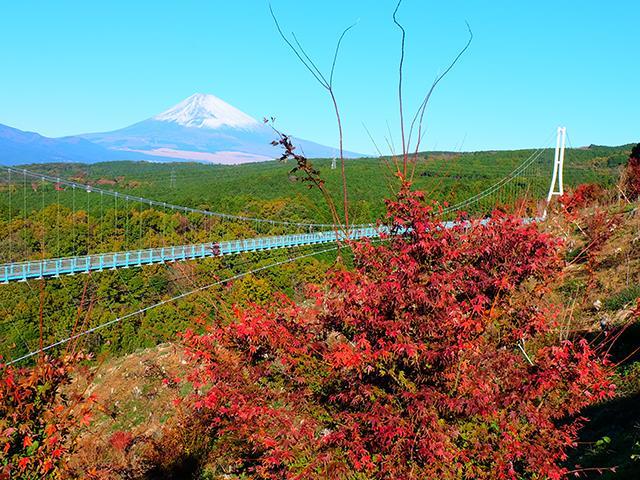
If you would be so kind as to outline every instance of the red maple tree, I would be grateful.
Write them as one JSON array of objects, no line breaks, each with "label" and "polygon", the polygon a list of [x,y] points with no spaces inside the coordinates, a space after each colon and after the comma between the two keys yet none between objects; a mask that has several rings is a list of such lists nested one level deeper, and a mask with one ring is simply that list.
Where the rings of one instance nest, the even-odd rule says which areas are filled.
[{"label": "red maple tree", "polygon": [[602,198],[605,192],[603,188],[596,184],[580,184],[571,192],[565,194],[559,198],[559,201],[562,206],[564,214],[571,219],[575,219],[577,217],[578,211],[592,204],[601,198]]},{"label": "red maple tree", "polygon": [[404,186],[395,200],[388,202],[388,221],[391,231],[380,243],[364,241],[353,244],[356,269],[335,271],[324,284],[309,288],[309,302],[298,306],[282,295],[268,305],[236,310],[232,323],[211,326],[203,336],[188,331],[185,338],[197,362],[189,378],[196,387],[193,406],[215,440],[212,459],[224,465],[224,471],[264,478],[367,478],[516,479],[526,477],[557,479],[568,473],[562,463],[583,421],[578,415],[583,407],[610,397],[614,392],[607,368],[584,340],[560,342],[554,332],[554,310],[542,300],[550,279],[560,274],[559,241],[514,217],[497,213],[487,222],[461,222],[452,226],[439,221],[437,206],[425,205],[423,195]]},{"label": "red maple tree", "polygon": [[87,426],[91,419],[91,410],[95,400],[69,388],[73,373],[78,371],[80,362],[86,358],[81,353],[58,358],[42,357],[35,366],[20,368],[0,363],[0,480],[13,479],[60,478],[66,470],[66,464],[69,455],[76,447],[75,440],[82,426]]}]

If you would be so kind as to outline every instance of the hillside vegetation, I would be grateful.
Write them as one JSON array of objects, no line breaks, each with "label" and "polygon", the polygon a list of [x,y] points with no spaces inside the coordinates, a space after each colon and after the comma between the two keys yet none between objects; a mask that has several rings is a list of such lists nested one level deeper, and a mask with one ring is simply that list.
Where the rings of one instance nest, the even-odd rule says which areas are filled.
[{"label": "hillside vegetation", "polygon": [[[107,162],[88,165],[52,164],[26,166],[31,170],[102,186],[106,188],[190,207],[203,207],[227,213],[241,213],[270,218],[326,222],[332,220],[319,192],[292,180],[287,173],[294,165],[274,161],[234,166],[208,165],[188,163]],[[420,154],[413,178],[415,188],[425,192],[430,199],[455,203],[483,190],[504,177],[523,161],[534,154],[535,150],[457,153],[451,152],[434,152]],[[347,160],[346,167],[353,222],[369,223],[384,214],[384,200],[398,185],[389,169],[385,165],[390,159],[367,159]],[[566,150],[565,182],[569,187],[584,183],[600,183],[610,185],[617,179],[631,149],[631,145],[616,147],[592,147]],[[340,169],[331,170],[331,159],[313,160],[330,192],[338,197],[340,189]],[[536,163],[542,165],[537,171],[539,187],[543,190],[548,188],[554,151],[548,148]],[[285,203],[280,210],[268,209],[269,202]]]},{"label": "hillside vegetation", "polygon": [[[4,261],[59,257],[176,244],[192,243],[284,233],[280,227],[248,222],[241,223],[181,214],[168,208],[151,208],[131,202],[86,193],[81,189],[57,190],[51,185],[4,173],[0,203],[0,256]],[[27,166],[31,170],[104,188],[176,204],[269,219],[324,223],[332,219],[319,192],[289,178],[292,165],[276,161],[238,166],[220,166],[185,163],[159,164],[140,162],[121,162],[86,165],[64,164]],[[297,255],[309,253],[314,248],[301,248],[294,251],[276,251],[190,263],[96,273],[87,277],[67,277],[49,280],[44,287],[44,344],[51,343],[69,334],[75,325],[91,327],[205,284]],[[463,153],[434,152],[422,155],[415,168],[414,183],[430,199],[455,203],[496,183],[535,151],[531,150]],[[190,318],[208,304],[199,296],[153,310],[96,333],[88,341],[88,348],[97,353],[124,353],[170,340],[190,322]],[[40,336],[38,324],[40,297],[37,287],[30,283],[5,285],[0,292],[0,309],[6,316],[0,323],[0,355],[12,359],[34,349]],[[212,289],[224,305],[228,301],[263,301],[279,290],[293,296],[304,283],[323,274],[336,258],[333,252],[249,276],[226,287]],[[397,179],[391,175],[386,163],[393,159],[361,159],[347,162],[352,222],[373,223],[384,213],[384,200],[398,188]],[[568,186],[591,181],[607,186],[615,182],[631,148],[626,146],[568,150],[565,180]],[[339,197],[339,170],[330,169],[331,160],[314,160],[329,191]],[[532,183],[539,188],[528,193],[544,198],[551,173],[540,168]],[[548,150],[539,160],[550,168],[553,152]],[[487,211],[495,205],[479,206]]]},{"label": "hillside vegetation", "polygon": [[[561,308],[557,318],[558,325],[553,334],[561,339],[587,338],[601,356],[607,351],[614,366],[615,398],[598,404],[583,412],[588,421],[579,438],[577,449],[569,451],[569,458],[566,463],[569,470],[581,469],[580,477],[597,479],[636,478],[640,473],[640,367],[640,310],[636,309],[640,293],[640,204],[634,203],[612,205],[606,200],[580,209],[568,217],[558,208],[543,229],[564,240],[563,255],[568,263],[558,277],[552,281],[551,302]],[[188,369],[184,348],[179,342],[106,362],[91,388],[102,400],[107,412],[116,412],[114,417],[107,413],[99,414],[91,428],[83,437],[81,450],[74,462],[121,464],[130,471],[144,470],[144,451],[135,446],[127,456],[111,446],[110,439],[119,432],[128,432],[130,442],[135,438],[162,441],[163,435],[175,435],[173,423],[167,421],[171,416],[180,415],[180,407],[172,402],[192,392],[188,384],[173,383],[173,378],[183,379]],[[206,469],[207,446],[196,442],[190,445],[201,457],[183,462],[165,464],[164,474],[181,478]],[[606,212],[606,218],[615,226],[599,246],[589,254],[590,235],[587,226],[598,212]],[[195,419],[186,420],[198,433],[203,435]],[[179,444],[196,440],[180,436]],[[601,324],[603,317],[607,323],[605,336]]]},{"label": "hillside vegetation", "polygon": [[[34,370],[11,370],[0,386],[6,418],[23,428],[2,430],[11,461],[26,473],[61,468],[69,474],[103,478],[459,478],[559,478],[571,474],[637,474],[639,432],[616,415],[640,396],[638,340],[639,227],[634,175],[628,167],[619,184],[621,159],[632,149],[595,147],[570,153],[578,160],[567,169],[568,193],[553,205],[548,221],[538,226],[497,210],[488,222],[442,230],[428,199],[446,191],[454,201],[493,184],[520,162],[489,165],[506,152],[459,155],[438,152],[416,166],[415,178],[427,195],[408,190],[381,173],[380,159],[349,163],[349,174],[363,187],[352,195],[357,214],[383,212],[382,198],[389,198],[387,222],[408,228],[410,234],[325,254],[247,276],[116,324],[67,345],[44,379]],[[295,252],[269,252],[3,286],[0,302],[5,312],[1,346],[7,358],[130,311],[254,267],[312,251],[307,247]],[[43,165],[40,171],[86,183],[124,189],[130,193],[209,208],[234,194],[221,186],[236,182],[262,192],[229,212],[281,218],[284,212],[317,222],[325,213],[313,203],[314,191],[284,179],[288,166],[274,163],[233,169],[195,165]],[[202,223],[202,219],[170,211],[119,205],[97,235],[95,229],[105,212],[88,202],[67,210],[48,247],[47,224],[61,209],[53,204],[38,212],[36,202],[46,191],[34,184],[22,200],[32,210],[26,218],[10,208],[2,226],[6,259],[16,254],[16,240],[32,255],[112,248],[147,242],[216,239],[226,235],[223,222]],[[203,193],[198,204],[179,188],[179,169],[196,169],[188,194]],[[273,233],[280,227],[246,226],[231,231],[242,236]],[[169,171],[169,180],[137,171],[137,167]],[[25,406],[32,397],[44,412],[35,419]],[[135,237],[149,221],[154,237]],[[99,354],[95,361],[76,356],[78,350]],[[584,414],[594,420],[578,437]],[[337,172],[328,169],[329,186],[337,186]],[[66,415],[57,426],[58,401]],[[533,152],[510,152],[522,161]],[[20,183],[4,184],[13,193]],[[234,181],[219,181],[225,171]],[[462,168],[462,158],[475,168]]]}]

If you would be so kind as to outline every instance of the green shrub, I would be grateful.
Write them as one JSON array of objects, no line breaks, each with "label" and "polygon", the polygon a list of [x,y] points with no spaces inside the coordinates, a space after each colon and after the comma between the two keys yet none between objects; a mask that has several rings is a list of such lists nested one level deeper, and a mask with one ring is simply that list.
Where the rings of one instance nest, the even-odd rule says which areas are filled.
[{"label": "green shrub", "polygon": [[614,311],[619,310],[623,308],[627,305],[633,302],[638,298],[640,298],[640,285],[635,285],[628,287],[611,297],[605,300],[604,305],[607,310]]}]

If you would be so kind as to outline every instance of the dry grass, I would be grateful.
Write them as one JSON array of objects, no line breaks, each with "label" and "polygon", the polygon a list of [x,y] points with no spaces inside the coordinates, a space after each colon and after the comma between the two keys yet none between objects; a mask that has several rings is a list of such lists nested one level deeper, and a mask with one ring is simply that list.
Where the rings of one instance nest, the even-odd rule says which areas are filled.
[{"label": "dry grass", "polygon": [[91,384],[87,386],[87,392],[96,396],[98,404],[98,411],[95,415],[88,430],[80,436],[78,451],[70,461],[70,466],[77,471],[87,472],[94,478],[124,478],[121,472],[141,471],[145,470],[145,465],[131,465],[138,457],[142,462],[145,455],[137,455],[133,452],[122,452],[112,446],[110,440],[115,432],[128,432],[136,441],[132,443],[132,448],[145,449],[148,440],[159,440],[163,433],[163,427],[167,421],[175,418],[179,409],[173,402],[188,392],[174,381],[186,372],[185,350],[174,344],[162,344],[127,356],[111,359],[97,368]]}]

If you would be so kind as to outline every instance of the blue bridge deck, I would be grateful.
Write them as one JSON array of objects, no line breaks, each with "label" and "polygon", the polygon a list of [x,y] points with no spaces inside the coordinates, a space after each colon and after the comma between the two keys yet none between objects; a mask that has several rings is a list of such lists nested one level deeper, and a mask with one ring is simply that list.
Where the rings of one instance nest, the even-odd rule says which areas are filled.
[{"label": "blue bridge deck", "polygon": [[[323,231],[312,233],[275,236],[187,245],[175,246],[111,253],[90,254],[90,255],[10,263],[0,265],[0,282],[4,283],[64,275],[138,266],[184,260],[188,260],[227,255],[315,244],[332,243],[345,238],[345,233],[332,231]],[[379,229],[372,227],[350,229],[348,239],[371,238],[379,237]]]}]

